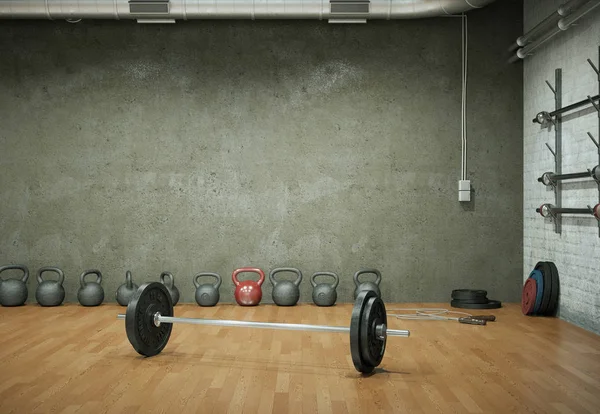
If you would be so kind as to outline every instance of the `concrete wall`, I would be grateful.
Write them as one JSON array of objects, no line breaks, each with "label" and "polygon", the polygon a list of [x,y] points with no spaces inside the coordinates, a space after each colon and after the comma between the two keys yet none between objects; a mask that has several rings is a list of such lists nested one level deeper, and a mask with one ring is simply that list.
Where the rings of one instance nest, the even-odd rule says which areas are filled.
[{"label": "concrete wall", "polygon": [[[600,239],[598,235],[598,222],[591,216],[564,216],[562,220],[562,234],[555,234],[552,222],[535,213],[535,208],[544,203],[555,201],[553,192],[536,181],[544,171],[554,171],[554,159],[544,143],[554,146],[554,130],[542,128],[531,121],[539,111],[554,109],[554,97],[544,80],[554,83],[556,68],[562,68],[564,106],[598,93],[598,77],[586,61],[589,57],[598,65],[598,48],[600,44],[600,9],[579,21],[576,26],[558,35],[539,49],[524,62],[524,274],[525,278],[539,260],[555,261],[560,275],[559,317],[600,334],[600,285],[597,280],[600,273]],[[598,137],[598,117],[595,110],[588,108],[564,115],[562,144],[563,156],[562,169],[564,173],[583,171],[599,164],[598,152],[586,133],[590,132]],[[598,204],[598,187],[592,179],[563,182],[563,206],[578,208]],[[526,0],[524,9],[526,30],[532,28],[561,4],[562,0]]]},{"label": "concrete wall", "polygon": [[[0,38],[0,144],[0,262],[25,262],[33,271],[43,265],[58,265],[66,271],[68,300],[75,300],[79,274],[84,268],[101,268],[110,301],[129,268],[137,282],[156,280],[163,269],[173,272],[185,302],[193,302],[192,274],[212,270],[223,275],[222,300],[232,302],[231,270],[248,265],[269,269],[279,266],[298,266],[307,277],[319,269],[340,273],[339,300],[351,301],[353,272],[367,265],[383,271],[382,291],[386,301],[447,301],[453,287],[487,288],[493,298],[516,301],[520,294],[522,262],[521,66],[506,64],[506,47],[521,31],[521,2],[510,0],[470,14],[469,171],[475,190],[473,203],[461,206],[457,200],[457,183],[460,176],[460,19],[448,18],[414,21],[369,22],[365,25],[330,25],[320,21],[278,22],[182,22],[167,26],[146,26],[128,22],[3,22]],[[304,280],[301,301],[310,301],[311,284]],[[270,300],[271,287],[266,283],[264,298]]]}]

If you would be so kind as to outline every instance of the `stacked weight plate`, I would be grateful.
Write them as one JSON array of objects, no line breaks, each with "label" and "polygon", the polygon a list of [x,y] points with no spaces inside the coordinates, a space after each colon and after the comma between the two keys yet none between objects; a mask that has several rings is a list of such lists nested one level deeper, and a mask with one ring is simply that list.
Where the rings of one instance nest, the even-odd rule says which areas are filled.
[{"label": "stacked weight plate", "polygon": [[559,276],[557,268],[553,262],[538,262],[526,281],[523,289],[522,300],[522,312],[526,315],[552,316],[556,314],[558,304],[559,286]]},{"label": "stacked weight plate", "polygon": [[491,300],[487,298],[487,291],[483,290],[458,289],[452,291],[452,295],[451,306],[456,308],[473,309],[495,309],[501,307],[501,301]]}]

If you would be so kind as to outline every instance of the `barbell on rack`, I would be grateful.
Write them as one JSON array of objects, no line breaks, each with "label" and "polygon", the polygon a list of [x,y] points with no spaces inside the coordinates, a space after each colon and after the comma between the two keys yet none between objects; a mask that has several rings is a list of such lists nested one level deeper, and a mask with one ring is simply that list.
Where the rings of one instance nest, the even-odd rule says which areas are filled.
[{"label": "barbell on rack", "polygon": [[359,294],[355,302],[352,313],[350,327],[298,324],[188,318],[174,317],[171,297],[163,284],[152,282],[140,286],[130,301],[125,315],[120,314],[116,318],[125,320],[127,337],[134,348],[139,354],[150,357],[159,354],[167,344],[171,333],[173,323],[180,323],[232,327],[238,327],[342,333],[349,333],[351,354],[355,368],[362,373],[370,373],[379,365],[384,355],[388,336],[410,337],[409,330],[387,330],[387,316],[384,302],[373,291],[364,291]]},{"label": "barbell on rack", "polygon": [[546,186],[552,186],[556,185],[557,181],[585,178],[592,177],[595,181],[600,182],[600,165],[598,165],[593,168],[583,172],[564,174],[556,174],[552,172],[546,172],[542,174],[543,175],[536,180]]},{"label": "barbell on rack", "polygon": [[594,207],[588,206],[585,208],[568,208],[556,207],[551,204],[547,203],[542,205],[538,208],[536,208],[536,212],[542,216],[546,218],[550,217],[550,218],[554,217],[558,214],[574,214],[593,215],[596,219],[600,220],[600,204],[595,205]]}]

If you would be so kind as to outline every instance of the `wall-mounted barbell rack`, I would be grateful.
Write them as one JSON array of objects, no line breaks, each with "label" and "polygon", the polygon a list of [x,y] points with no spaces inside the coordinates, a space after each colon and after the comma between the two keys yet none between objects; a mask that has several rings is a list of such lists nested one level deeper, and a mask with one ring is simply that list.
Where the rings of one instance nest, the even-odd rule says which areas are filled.
[{"label": "wall-mounted barbell rack", "polygon": [[[555,172],[546,172],[537,180],[545,185],[553,188],[555,199],[554,204],[547,203],[536,209],[542,216],[552,218],[555,226],[555,233],[561,234],[561,214],[578,214],[593,215],[598,221],[600,238],[600,143],[590,132],[586,133],[597,148],[599,159],[598,165],[584,172],[562,174],[562,114],[589,105],[593,106],[597,111],[599,120],[598,125],[598,134],[600,138],[600,93],[595,96],[588,95],[586,99],[567,106],[562,107],[562,69],[558,68],[555,72],[555,83],[553,87],[547,80],[546,83],[554,95],[555,99],[555,110],[551,112],[543,111],[538,113],[532,122],[545,126],[553,123],[555,135],[555,145],[553,150],[546,142],[546,146],[553,155],[555,160]],[[587,208],[562,208],[562,181],[589,177],[594,179],[598,185],[598,197],[599,203],[593,207],[588,205]],[[598,91],[600,92],[600,69],[588,58],[588,62],[598,77]],[[600,46],[598,51],[600,67]]]}]

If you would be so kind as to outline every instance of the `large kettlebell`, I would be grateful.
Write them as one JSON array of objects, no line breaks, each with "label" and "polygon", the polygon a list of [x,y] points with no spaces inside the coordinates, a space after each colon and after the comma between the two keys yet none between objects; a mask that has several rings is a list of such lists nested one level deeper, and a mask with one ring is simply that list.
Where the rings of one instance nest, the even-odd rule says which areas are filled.
[{"label": "large kettlebell", "polygon": [[[299,286],[302,280],[302,275],[301,271],[295,268],[275,268],[269,274],[269,279],[273,285],[272,296],[274,303],[280,306],[293,306],[297,304],[300,294]],[[274,275],[281,272],[291,272],[296,274],[297,278],[293,282],[288,280],[281,280],[279,281],[275,280]]]},{"label": "large kettlebell", "polygon": [[[339,279],[338,275],[332,272],[317,272],[312,275],[310,280],[313,287],[313,291],[312,295],[313,301],[317,306],[330,306],[334,305],[337,299],[337,294],[336,289],[339,283]],[[323,283],[317,284],[315,280],[316,276],[329,276],[334,278],[333,284]]]},{"label": "large kettlebell", "polygon": [[[364,269],[357,271],[354,275],[354,282],[356,286],[354,293],[354,300],[358,295],[360,291],[366,290],[370,290],[375,292],[378,297],[381,297],[381,293],[379,287],[381,280],[381,273],[376,269],[373,268],[369,269]],[[376,280],[373,282],[359,282],[359,276],[362,274],[376,274]]]},{"label": "large kettlebell", "polygon": [[[62,270],[56,267],[43,267],[38,270],[37,275],[38,286],[35,294],[37,302],[42,306],[46,307],[59,306],[63,303],[65,296],[65,290],[63,286],[64,280],[64,274]],[[42,275],[45,272],[53,272],[58,274],[58,280],[43,280]]]},{"label": "large kettlebell", "polygon": [[[180,293],[178,289],[174,283],[174,276],[169,272],[164,271],[160,276],[160,281],[167,289],[171,297],[173,306],[177,304],[180,298]],[[169,282],[165,282],[166,277],[170,278]]]},{"label": "large kettlebell", "polygon": [[138,285],[134,283],[133,284],[131,272],[128,270],[125,277],[125,283],[119,286],[116,292],[116,300],[120,306],[127,306],[130,300],[133,295],[138,289]]},{"label": "large kettlebell", "polygon": [[9,270],[20,270],[24,273],[21,279],[10,279],[2,280],[0,277],[0,304],[7,307],[20,306],[24,304],[28,296],[28,292],[26,284],[29,276],[28,268],[24,265],[7,265],[0,267],[0,273]]},{"label": "large kettlebell", "polygon": [[[218,274],[209,272],[201,272],[194,276],[193,282],[196,288],[195,295],[195,299],[199,306],[206,306],[204,307],[215,306],[219,302],[220,296],[219,289],[221,285],[222,281],[221,277]],[[204,276],[209,276],[215,278],[216,282],[213,284],[210,283],[200,284],[199,279]]]},{"label": "large kettlebell", "polygon": [[[262,291],[261,287],[266,276],[262,270],[257,268],[246,267],[234,270],[232,274],[232,279],[235,286],[234,296],[237,303],[241,306],[255,306],[259,304],[262,298]],[[251,280],[239,281],[237,275],[244,272],[257,273],[259,276],[259,280],[255,281]]]},{"label": "large kettlebell", "polygon": [[[80,276],[80,282],[81,286],[77,295],[79,303],[83,306],[98,306],[104,301],[104,291],[101,285],[102,275],[100,271],[96,269],[91,269],[83,272]],[[96,281],[90,282],[85,282],[85,277],[90,274],[94,274],[97,276]]]}]

